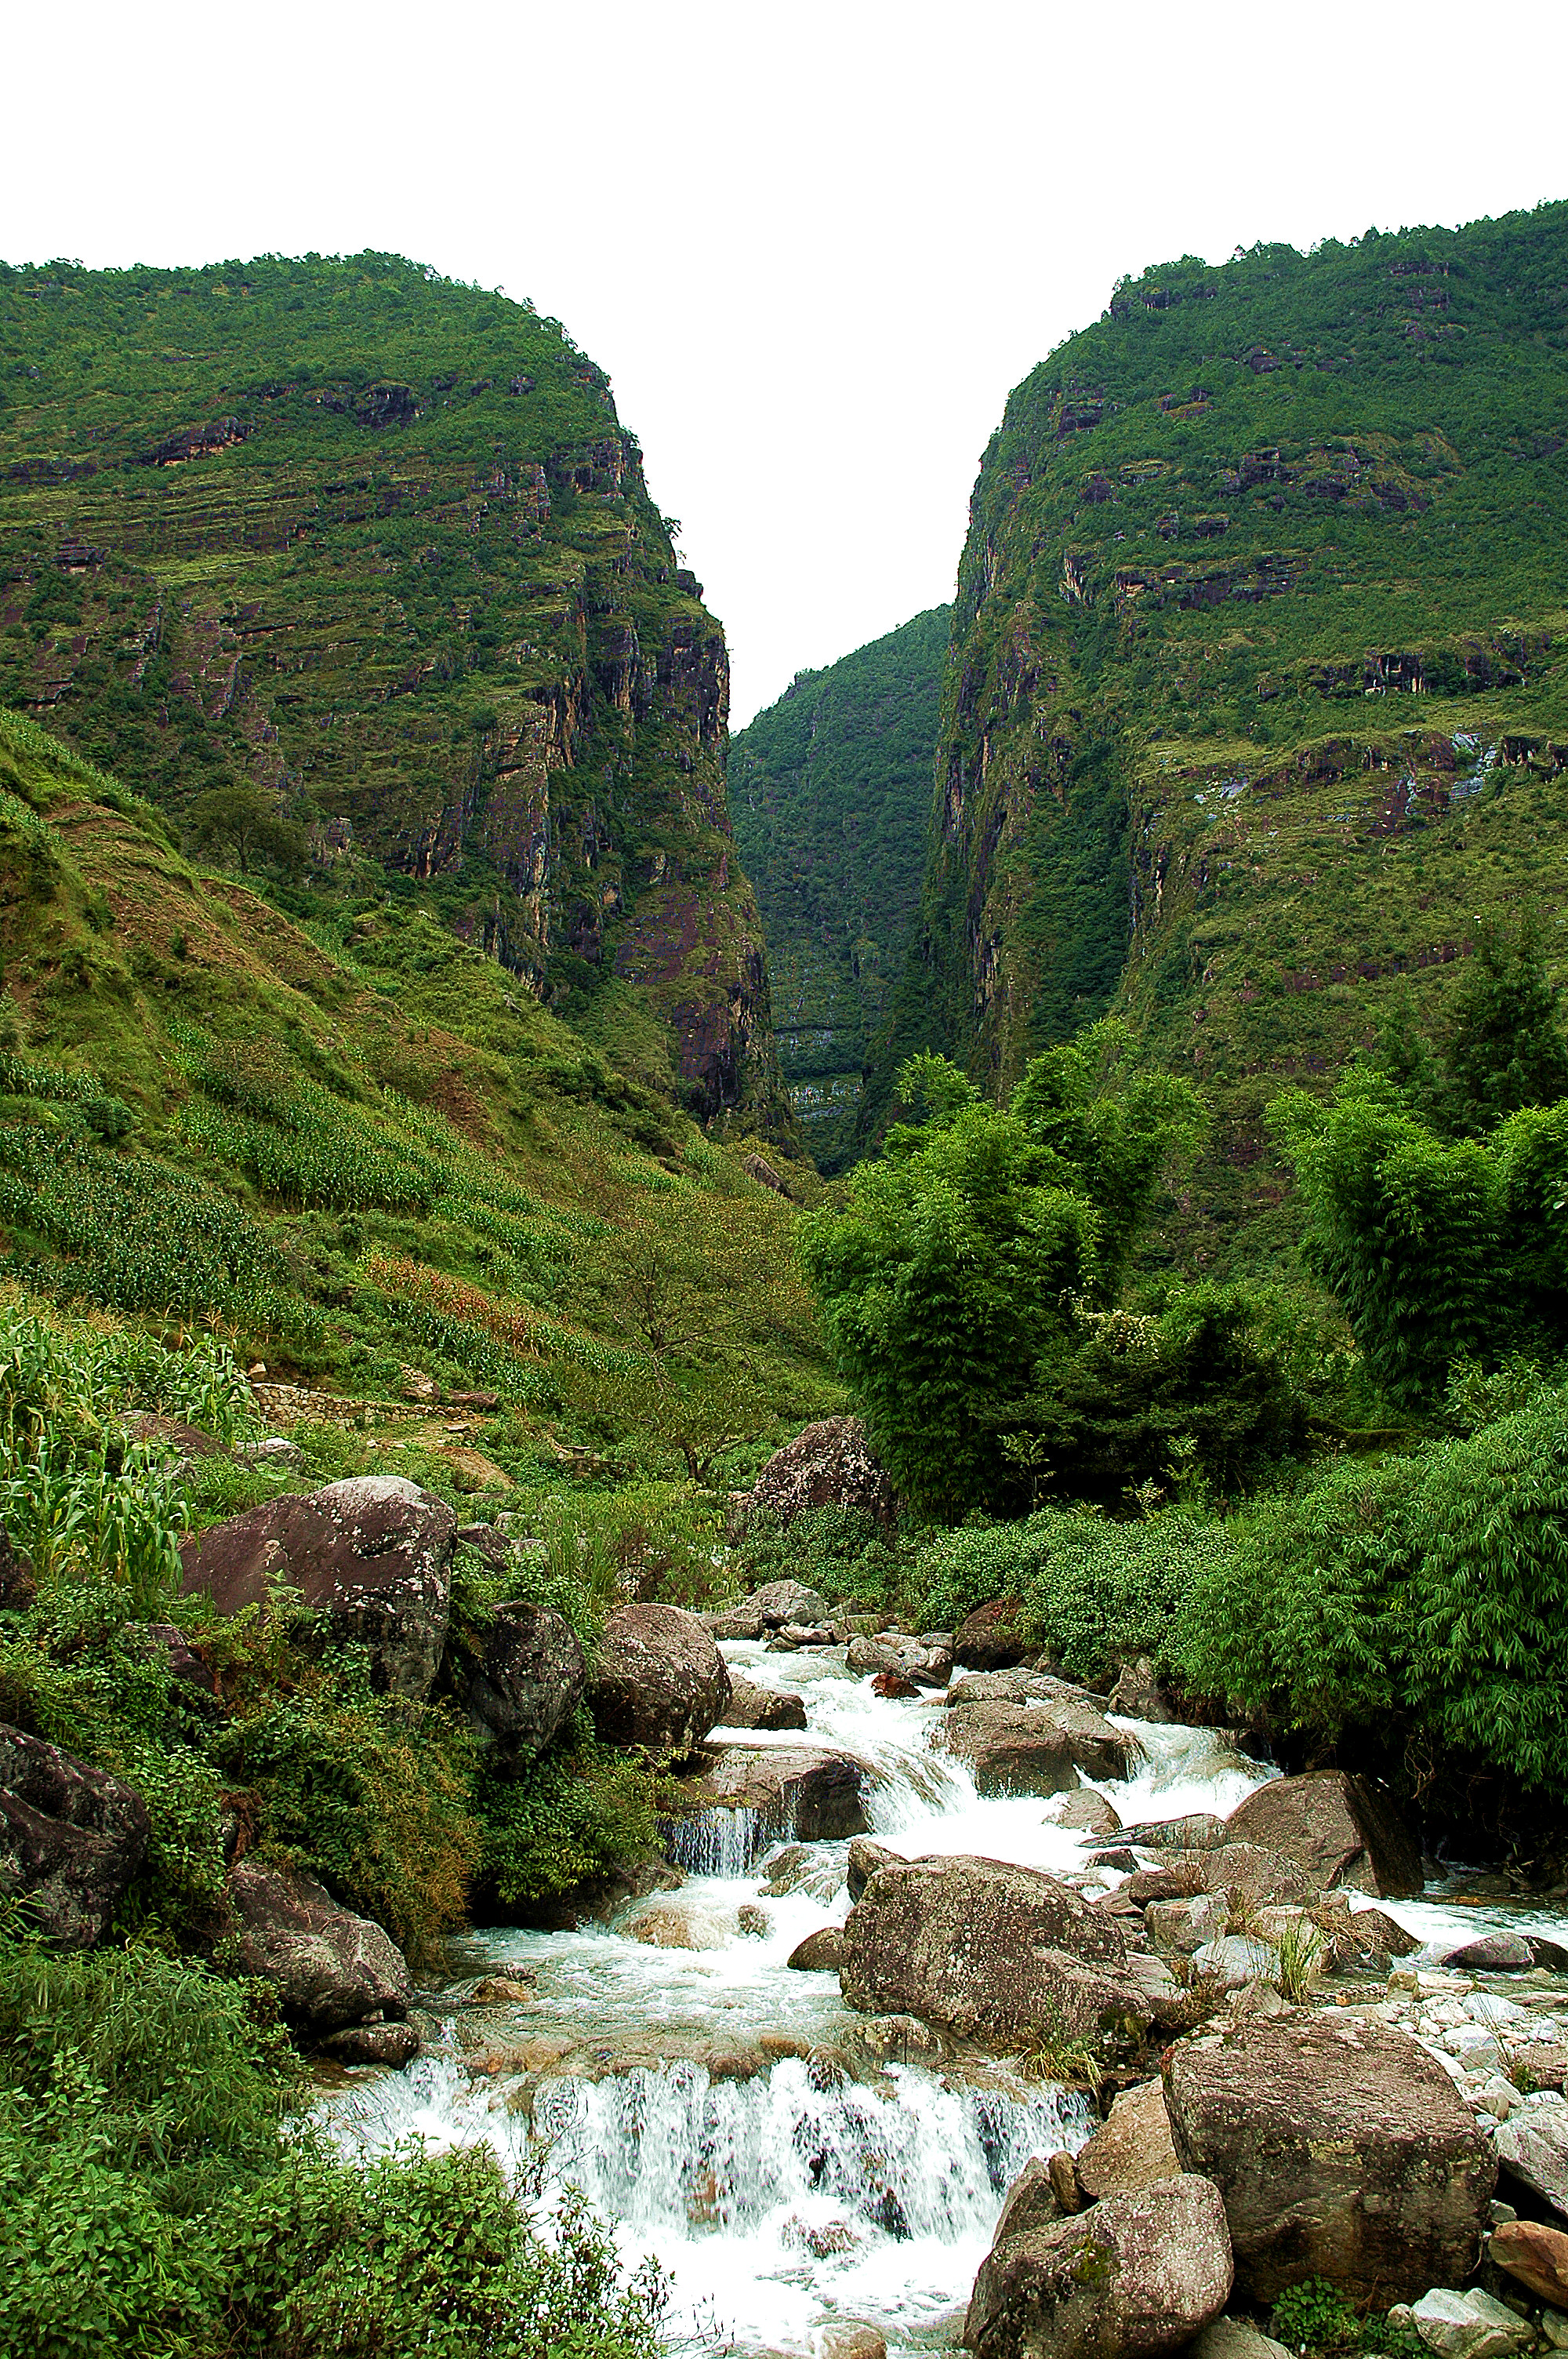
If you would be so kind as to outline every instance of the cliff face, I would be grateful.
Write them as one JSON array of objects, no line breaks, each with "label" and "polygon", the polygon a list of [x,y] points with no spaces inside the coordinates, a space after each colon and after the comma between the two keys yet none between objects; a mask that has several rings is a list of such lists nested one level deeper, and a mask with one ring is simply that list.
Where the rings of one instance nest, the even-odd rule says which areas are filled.
[{"label": "cliff face", "polygon": [[1037,1049],[1119,1003],[1164,1060],[1197,1069],[1221,1114],[1207,1193],[1221,1217],[1267,1210],[1257,1110],[1282,1075],[1331,1071],[1373,1029],[1403,976],[1429,1021],[1484,909],[1562,898],[1568,850],[1555,783],[1568,765],[1568,205],[1462,230],[1368,237],[1349,247],[1260,249],[1217,270],[1188,259],[1119,286],[1105,318],[1056,352],[1012,395],[975,488],[943,694],[929,855],[916,949],[890,1060],[923,1038],[946,1046],[1000,1091]]},{"label": "cliff face", "polygon": [[267,262],[189,272],[0,271],[0,702],[18,707],[181,817],[204,788],[249,781],[308,827],[318,880],[373,862],[580,1029],[637,1060],[707,1117],[731,1108],[766,1123],[782,1113],[761,923],[730,829],[725,788],[729,669],[724,638],[646,493],[636,440],[618,423],[607,380],[553,321],[390,256]]},{"label": "cliff face", "polygon": [[945,606],[929,612],[821,671],[806,674],[732,741],[730,783],[737,841],[756,889],[767,942],[781,1060],[791,1101],[818,1168],[836,1172],[854,1155],[866,1056],[890,1009],[919,894],[941,671],[951,615]]}]

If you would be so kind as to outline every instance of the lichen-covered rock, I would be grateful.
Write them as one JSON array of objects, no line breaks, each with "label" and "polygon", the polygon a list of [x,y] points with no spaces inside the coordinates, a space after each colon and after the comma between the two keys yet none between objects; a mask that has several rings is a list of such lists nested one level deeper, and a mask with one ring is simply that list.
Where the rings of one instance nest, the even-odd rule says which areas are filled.
[{"label": "lichen-covered rock", "polygon": [[787,1625],[814,1626],[825,1622],[831,1610],[826,1598],[818,1592],[799,1582],[785,1579],[765,1584],[723,1612],[701,1616],[716,1640],[758,1640]]},{"label": "lichen-covered rock", "polygon": [[787,1744],[760,1747],[738,1745],[718,1748],[718,1760],[684,1791],[697,1806],[754,1810],[769,1832],[801,1843],[831,1842],[865,1833],[869,1822],[865,1805],[876,1776],[869,1764],[849,1754],[821,1744]]},{"label": "lichen-covered rock", "polygon": [[1021,1793],[1046,1796],[1077,1788],[1080,1774],[1107,1780],[1124,1779],[1138,1751],[1135,1741],[1085,1701],[1066,1700],[1038,1704],[961,1703],[945,1712],[940,1735],[946,1750],[970,1765],[981,1795]]},{"label": "lichen-covered rock", "polygon": [[963,2038],[1002,2049],[1095,2036],[1103,2025],[1124,2017],[1148,2024],[1150,2009],[1126,1969],[1124,1940],[1116,1920],[1044,1872],[976,1857],[952,1857],[882,1866],[870,1879],[845,1922],[841,1984],[846,2002],[864,2013],[912,2015]]},{"label": "lichen-covered rock", "polygon": [[1022,1664],[1032,1648],[1023,1633],[1021,1603],[1014,1598],[991,1600],[970,1613],[953,1633],[954,1663],[983,1673],[1005,1669]]},{"label": "lichen-covered rock", "polygon": [[1433,2284],[1463,2283],[1475,2267],[1497,2174],[1497,2158],[1445,2072],[1411,2038],[1381,2023],[1330,2014],[1243,2017],[1221,2041],[1181,2041],[1165,2055],[1164,2089],[1174,2148],[1187,2169],[1211,2177],[1224,2198],[1240,2289],[1254,2300],[1271,2303],[1287,2286],[1325,2276],[1354,2301],[1414,2299]]},{"label": "lichen-covered rock", "polygon": [[1113,2193],[1130,2192],[1181,2174],[1182,2167],[1173,2144],[1162,2081],[1158,2079],[1118,2094],[1108,2116],[1076,2158],[1077,2181],[1085,2196],[1092,2202]]},{"label": "lichen-covered rock", "polygon": [[519,1761],[532,1757],[549,1745],[579,1704],[587,1684],[587,1666],[579,1639],[561,1615],[551,1608],[519,1601],[498,1603],[486,1625],[460,1638],[449,1650],[443,1671],[447,1683],[481,1747],[493,1748],[498,1761]]},{"label": "lichen-covered rock", "polygon": [[712,1636],[697,1615],[664,1603],[635,1603],[618,1609],[607,1620],[589,1695],[596,1731],[605,1744],[643,1747],[676,1757],[690,1752],[726,1714],[730,1696],[730,1674]]},{"label": "lichen-covered rock", "polygon": [[328,2034],[370,2017],[406,2017],[412,1988],[406,1961],[381,1926],[341,1908],[319,1883],[307,1875],[246,1859],[232,1872],[228,1897],[236,1925],[241,1971],[273,1983],[286,2012],[305,2021],[317,2034]]},{"label": "lichen-covered rock", "polygon": [[1249,1796],[1227,1819],[1228,1840],[1259,1845],[1294,1860],[1318,1888],[1344,1887],[1379,1897],[1419,1896],[1424,1884],[1419,1850],[1385,1792],[1367,1779],[1331,1769],[1266,1781]]},{"label": "lichen-covered rock", "polygon": [[773,1456],[762,1471],[749,1497],[749,1512],[764,1512],[786,1527],[809,1509],[833,1506],[860,1510],[890,1531],[896,1523],[898,1502],[893,1482],[871,1448],[860,1419],[841,1415],[813,1423]]},{"label": "lichen-covered rock", "polygon": [[147,1811],[139,1795],[122,1781],[29,1734],[0,1723],[0,1895],[27,1900],[32,1921],[48,1940],[61,1948],[89,1948],[101,1940],[145,1856],[150,1830]]},{"label": "lichen-covered rock", "polygon": [[791,1953],[786,1962],[789,1968],[803,1971],[838,1971],[842,1961],[843,1939],[841,1928],[835,1925],[821,1928],[805,1938]]},{"label": "lichen-covered rock", "polygon": [[758,1732],[776,1732],[805,1729],[808,1723],[804,1700],[796,1693],[762,1687],[731,1668],[730,1672],[731,1695],[723,1718],[724,1726]]},{"label": "lichen-covered rock", "polygon": [[323,1616],[332,1639],[366,1647],[374,1684],[388,1692],[422,1701],[430,1691],[446,1643],[456,1517],[445,1503],[400,1476],[354,1476],[303,1496],[291,1495],[265,1503],[187,1540],[181,1549],[185,1590],[205,1593],[226,1616],[265,1603],[270,1590],[280,1584],[298,1593],[306,1617]]},{"label": "lichen-covered rock", "polygon": [[1134,2192],[1113,2194],[1076,2216],[1014,2234],[993,2245],[977,2277],[964,2328],[963,2343],[980,2359],[1148,2359],[1181,2348],[1223,2310],[1232,2286],[1231,2255],[1223,2208],[1216,2189],[1203,2178],[1180,2174]]}]

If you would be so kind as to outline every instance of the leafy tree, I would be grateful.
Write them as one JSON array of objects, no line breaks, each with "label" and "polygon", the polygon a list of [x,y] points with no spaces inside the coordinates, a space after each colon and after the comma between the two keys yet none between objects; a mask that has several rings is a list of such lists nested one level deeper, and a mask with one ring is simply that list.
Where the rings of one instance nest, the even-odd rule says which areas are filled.
[{"label": "leafy tree", "polygon": [[197,798],[192,809],[192,832],[198,845],[226,845],[244,875],[254,860],[269,861],[293,874],[304,867],[307,842],[302,829],[281,815],[274,800],[259,788],[243,783],[211,788]]},{"label": "leafy tree", "polygon": [[1109,1303],[1163,1158],[1197,1123],[1197,1101],[1181,1083],[1127,1087],[1117,1108],[1100,1102],[1098,1060],[1112,1044],[1091,1036],[1087,1046],[1057,1049],[1031,1066],[1007,1110],[979,1103],[957,1074],[945,1084],[939,1059],[914,1060],[899,1073],[901,1095],[939,1108],[923,1130],[903,1125],[890,1132],[883,1159],[856,1171],[846,1212],[820,1212],[801,1223],[801,1262],[816,1294],[838,1367],[860,1395],[872,1438],[898,1481],[922,1507],[949,1519],[997,1495],[1010,1479],[996,1410],[1026,1396],[1073,1336],[1077,1306]]},{"label": "leafy tree", "polygon": [[1548,980],[1537,916],[1527,910],[1515,934],[1496,919],[1487,919],[1479,929],[1476,951],[1459,989],[1441,1053],[1453,1101],[1453,1125],[1461,1132],[1482,1132],[1521,1107],[1552,1105],[1568,1095],[1568,1048],[1558,1021],[1558,988]]}]

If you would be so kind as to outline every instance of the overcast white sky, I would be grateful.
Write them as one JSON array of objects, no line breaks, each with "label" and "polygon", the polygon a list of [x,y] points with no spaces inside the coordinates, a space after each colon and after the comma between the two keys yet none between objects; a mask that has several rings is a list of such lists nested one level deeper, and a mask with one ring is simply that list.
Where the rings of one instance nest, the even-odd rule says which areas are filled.
[{"label": "overcast white sky", "polygon": [[700,0],[344,5],[28,6],[5,0],[0,41],[8,103],[0,184],[0,251],[7,259],[177,264],[299,251],[395,250],[538,303],[611,374],[622,417],[643,440],[651,485],[730,636],[737,726],[806,667],[821,666],[951,593],[977,462],[1011,386],[1064,335],[1100,313],[1117,275],[1189,252],[1222,260],[1238,245],[1467,219],[1568,194],[1563,112],[1568,6],[1534,0],[1489,10],[1368,0],[1358,6],[983,0],[946,7],[870,0]]}]

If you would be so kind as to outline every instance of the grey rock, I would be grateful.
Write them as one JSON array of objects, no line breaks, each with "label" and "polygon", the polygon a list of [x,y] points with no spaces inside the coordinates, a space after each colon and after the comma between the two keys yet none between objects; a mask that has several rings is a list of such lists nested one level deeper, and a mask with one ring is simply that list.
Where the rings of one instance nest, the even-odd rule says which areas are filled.
[{"label": "grey rock", "polygon": [[445,1680],[481,1747],[494,1747],[499,1759],[517,1763],[535,1756],[552,1742],[580,1703],[587,1682],[587,1667],[580,1644],[562,1615],[548,1607],[514,1600],[496,1606],[489,1625],[452,1644],[444,1665]]},{"label": "grey rock", "polygon": [[676,1758],[689,1753],[726,1714],[731,1695],[729,1671],[712,1636],[696,1614],[660,1603],[635,1603],[617,1609],[606,1622],[589,1694],[597,1734],[606,1744],[643,1748]]},{"label": "grey rock", "polygon": [[947,1751],[969,1764],[981,1794],[1024,1793],[1049,1795],[1076,1788],[1080,1774],[1108,1780],[1126,1778],[1138,1749],[1133,1739],[1103,1718],[1092,1706],[1075,1699],[1041,1704],[964,1703],[945,1712],[940,1737]]},{"label": "grey rock", "polygon": [[102,1939],[145,1856],[151,1827],[141,1796],[124,1782],[27,1733],[0,1723],[0,1894],[26,1901],[30,1920],[50,1943],[62,1948],[90,1948]]},{"label": "grey rock", "polygon": [[1480,2289],[1466,2292],[1433,2288],[1411,2306],[1411,2322],[1422,2343],[1443,2359],[1501,2359],[1530,2345],[1536,2339],[1533,2325]]},{"label": "grey rock", "polygon": [[1097,1838],[1118,1832],[1121,1823],[1116,1810],[1104,1797],[1091,1788],[1065,1795],[1050,1814],[1050,1822],[1067,1831],[1081,1832]]},{"label": "grey rock", "polygon": [[891,1533],[897,1522],[898,1499],[893,1482],[871,1448],[861,1419],[842,1415],[813,1423],[778,1451],[761,1471],[747,1502],[748,1513],[764,1511],[786,1527],[808,1509],[827,1506],[859,1509]]},{"label": "grey rock", "polygon": [[381,1927],[338,1906],[319,1881],[297,1870],[285,1871],[246,1859],[232,1872],[228,1897],[236,1924],[242,1971],[274,1984],[284,2008],[322,2036],[373,2016],[406,2017],[411,1999],[411,1983],[406,1961]]},{"label": "grey rock", "polygon": [[1017,2234],[994,2245],[977,2277],[964,2328],[963,2343],[979,2359],[1147,2359],[1181,2349],[1225,2308],[1233,2277],[1224,2211],[1215,2188],[1200,2177],[1180,2175],[1130,2193],[1113,2194],[1075,2217]]},{"label": "grey rock", "polygon": [[1270,1780],[1256,1788],[1228,1817],[1229,1840],[1252,1843],[1292,1859],[1317,1888],[1345,1887],[1378,1897],[1418,1896],[1425,1886],[1419,1850],[1387,1794],[1369,1781],[1335,1769]]},{"label": "grey rock", "polygon": [[1568,2104],[1539,2104],[1517,2107],[1494,2133],[1497,2150],[1505,2176],[1543,2199],[1560,2217],[1568,2217]]}]

